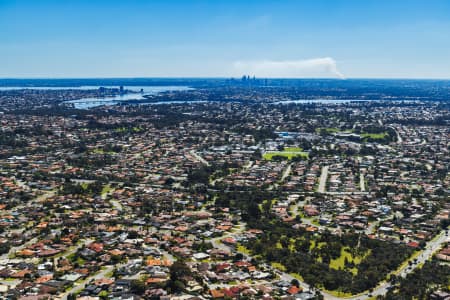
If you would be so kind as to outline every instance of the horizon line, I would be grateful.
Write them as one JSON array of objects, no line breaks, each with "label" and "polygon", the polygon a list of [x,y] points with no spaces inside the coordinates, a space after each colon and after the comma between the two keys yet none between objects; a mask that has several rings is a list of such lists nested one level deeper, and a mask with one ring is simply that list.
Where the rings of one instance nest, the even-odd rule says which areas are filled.
[{"label": "horizon line", "polygon": [[337,81],[356,80],[435,80],[450,81],[450,77],[446,78],[440,77],[433,78],[411,77],[348,77],[344,78],[328,77],[259,77],[255,76],[251,76],[247,74],[242,74],[244,75],[238,77],[230,76],[227,77],[223,76],[208,76],[204,77],[198,76],[187,76],[183,77],[173,76],[168,76],[130,77],[101,77],[103,76],[95,77],[0,77],[0,80],[76,80],[85,79],[89,80],[114,79],[164,79],[168,80],[181,79],[189,79],[193,80],[208,79],[223,79],[227,80],[234,79],[240,79],[244,76],[250,76],[252,80],[253,78],[257,79],[278,80],[333,80]]}]

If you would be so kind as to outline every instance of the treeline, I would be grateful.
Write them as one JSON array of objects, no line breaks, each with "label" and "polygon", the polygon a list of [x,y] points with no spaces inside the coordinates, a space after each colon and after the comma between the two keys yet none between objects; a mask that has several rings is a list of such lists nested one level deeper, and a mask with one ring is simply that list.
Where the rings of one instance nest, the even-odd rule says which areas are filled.
[{"label": "treeline", "polygon": [[97,181],[87,184],[80,184],[69,182],[64,183],[60,191],[61,194],[66,195],[70,194],[77,195],[100,195],[102,191],[103,187],[102,183],[98,181]]},{"label": "treeline", "polygon": [[208,166],[203,166],[189,170],[188,173],[187,180],[185,183],[186,186],[199,184],[208,185],[212,179],[217,178],[223,177],[230,174],[231,170],[239,167],[237,163],[232,163],[226,162],[222,164],[215,164]]},{"label": "treeline", "polygon": [[23,138],[18,138],[14,133],[10,132],[0,132],[0,146],[4,146],[16,148],[24,147],[28,146],[28,142]]},{"label": "treeline", "polygon": [[107,154],[95,154],[97,155],[90,156],[84,155],[73,157],[67,159],[68,164],[75,167],[86,168],[90,169],[91,168],[100,168],[113,164],[117,162],[117,159],[111,155]]},{"label": "treeline", "polygon": [[443,116],[437,117],[433,119],[400,119],[392,120],[392,123],[397,123],[408,126],[448,126],[450,123],[450,115],[446,115],[448,116]]},{"label": "treeline", "polygon": [[233,131],[239,134],[248,135],[252,135],[254,138],[256,143],[258,143],[267,139],[276,139],[277,135],[274,133],[274,129],[268,128],[255,129],[251,128],[243,127],[237,127],[233,128]]}]

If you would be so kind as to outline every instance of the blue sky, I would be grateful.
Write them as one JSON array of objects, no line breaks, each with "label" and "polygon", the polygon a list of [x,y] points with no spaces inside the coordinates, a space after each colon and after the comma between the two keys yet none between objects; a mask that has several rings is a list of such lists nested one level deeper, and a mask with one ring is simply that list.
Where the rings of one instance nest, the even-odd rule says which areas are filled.
[{"label": "blue sky", "polygon": [[254,1],[212,0],[208,1],[170,0],[160,1],[70,0],[58,1],[42,0],[18,1],[0,0],[0,77],[210,77],[238,76],[244,73],[264,77],[427,78],[450,78],[450,0],[425,0],[421,1],[407,0],[340,0]]}]

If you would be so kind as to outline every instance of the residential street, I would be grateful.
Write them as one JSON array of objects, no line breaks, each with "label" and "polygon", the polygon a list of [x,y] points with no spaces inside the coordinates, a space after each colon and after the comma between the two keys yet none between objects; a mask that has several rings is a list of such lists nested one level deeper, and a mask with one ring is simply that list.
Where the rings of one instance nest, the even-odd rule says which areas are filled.
[{"label": "residential street", "polygon": [[325,193],[326,191],[326,185],[328,174],[328,172],[329,166],[323,166],[322,169],[321,174],[319,179],[319,183],[318,192],[321,193]]}]

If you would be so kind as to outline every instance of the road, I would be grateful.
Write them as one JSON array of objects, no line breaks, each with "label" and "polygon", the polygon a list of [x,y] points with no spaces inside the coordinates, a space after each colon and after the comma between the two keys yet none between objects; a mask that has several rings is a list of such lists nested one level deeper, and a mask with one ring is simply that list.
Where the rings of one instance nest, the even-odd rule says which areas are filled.
[{"label": "road", "polygon": [[79,250],[80,249],[84,247],[85,247],[95,241],[92,239],[86,239],[81,243],[63,253],[62,257],[67,257],[73,254]]},{"label": "road", "polygon": [[328,175],[329,166],[324,166],[323,168],[322,166],[321,174],[319,179],[319,183],[318,192],[321,193],[325,193],[326,185],[326,183]]},{"label": "road", "polygon": [[[310,218],[303,217],[302,219],[301,217],[301,222],[309,226],[313,226],[319,228],[319,230],[323,230],[322,231],[326,229],[326,227],[319,224],[314,224],[312,223],[312,219]],[[301,201],[301,204],[300,202],[294,203],[296,204],[291,205],[289,210],[294,218],[298,215],[300,214],[298,212],[300,203],[303,207],[305,201]]]},{"label": "road", "polygon": [[[435,252],[439,250],[443,244],[447,241],[448,237],[443,230],[438,236],[429,242],[419,256],[418,256],[412,261],[411,266],[409,264],[405,264],[398,270],[394,273],[402,277],[406,277],[406,275],[412,273],[417,267],[421,265],[427,260],[431,258]],[[344,299],[357,300],[366,300],[370,298],[378,296],[385,295],[392,286],[390,283],[385,281],[376,287],[371,293],[367,292],[364,294],[346,298]],[[325,299],[340,299],[332,296],[334,298],[329,298],[325,296]],[[369,297],[368,295],[372,295]]]},{"label": "road", "polygon": [[446,241],[447,241],[448,237],[445,233],[445,231],[442,231],[439,235],[429,242],[427,244],[425,248],[420,255],[416,258],[417,260],[412,263],[412,267],[408,269],[408,266],[406,266],[402,269],[398,271],[398,275],[404,277],[411,272],[420,265],[433,256],[433,254],[439,250]]},{"label": "road", "polygon": [[8,253],[5,253],[0,256],[0,265],[8,264],[10,260],[9,258],[10,256],[14,256],[16,253],[17,252],[27,247],[32,244],[36,243],[38,240],[38,238],[36,237],[19,246],[15,247],[11,247]]},{"label": "road", "polygon": [[189,153],[193,156],[199,161],[207,166],[210,166],[210,163],[203,158],[193,150],[192,149]]},{"label": "road", "polygon": [[288,165],[284,171],[280,180],[280,182],[283,182],[284,181],[286,177],[288,177],[291,172],[292,164],[291,162],[289,165],[288,163]]},{"label": "road", "polygon": [[[245,229],[246,225],[244,222],[241,222],[238,226],[238,227],[237,231],[231,232],[228,233],[219,237],[213,238],[209,240],[213,246],[214,247],[223,250],[232,252],[230,247],[222,243],[221,240],[225,238],[232,237],[237,234],[238,234],[242,233]],[[245,257],[249,257],[248,256],[244,254]]]},{"label": "road", "polygon": [[[114,199],[110,199],[109,201],[112,206],[117,210],[120,212],[124,211],[123,210],[123,206],[118,200]],[[108,196],[112,195],[114,193],[115,189],[113,188],[111,188],[108,192],[104,193],[101,194],[101,198],[104,200],[107,200]]]},{"label": "road", "polygon": [[401,136],[396,128],[392,126],[387,126],[392,129],[396,132],[397,138],[397,143],[400,144],[404,141],[403,140]]},{"label": "road", "polygon": [[365,187],[364,174],[362,173],[360,173],[360,188],[361,192],[365,192]]},{"label": "road", "polygon": [[372,234],[374,231],[376,227],[379,223],[379,221],[374,221],[370,223],[369,223],[367,227],[364,232],[365,232],[366,235]]},{"label": "road", "polygon": [[[74,286],[59,296],[58,299],[67,300],[68,295],[73,294],[79,293],[80,292],[85,288],[87,284],[93,280],[95,280],[107,277],[106,275],[111,272],[113,271],[113,269],[117,266],[111,265],[107,266],[106,267],[106,268],[93,275],[86,278],[83,282],[78,284],[74,284]],[[122,265],[117,265],[118,269]]]},{"label": "road", "polygon": [[114,208],[118,210],[120,212],[124,211],[123,210],[123,207],[121,203],[117,200],[111,199],[110,202]]}]

